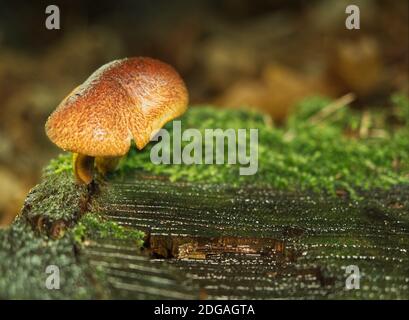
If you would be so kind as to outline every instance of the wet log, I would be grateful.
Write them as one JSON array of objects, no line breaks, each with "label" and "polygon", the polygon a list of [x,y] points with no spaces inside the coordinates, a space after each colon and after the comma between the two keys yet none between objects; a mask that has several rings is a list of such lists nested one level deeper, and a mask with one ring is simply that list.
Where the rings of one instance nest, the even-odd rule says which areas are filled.
[{"label": "wet log", "polygon": [[[125,179],[110,182],[94,200],[105,216],[123,226],[145,231],[148,235],[145,245],[154,263],[168,263],[187,275],[211,298],[374,298],[409,298],[408,284],[409,280],[409,191],[408,187],[398,186],[390,190],[362,193],[363,199],[358,201],[342,197],[325,196],[312,193],[279,192],[272,189],[249,186],[235,188],[225,185],[171,182],[161,177],[136,173]],[[347,266],[357,266],[360,272],[359,289],[348,290],[346,283],[349,275],[346,271]]]},{"label": "wet log", "polygon": [[[138,171],[129,171],[126,177],[118,175],[101,184],[88,195],[88,204],[84,205],[80,192],[64,208],[64,215],[54,213],[57,203],[44,213],[42,227],[37,229],[38,216],[47,205],[47,196],[35,189],[28,199],[21,216],[9,230],[0,232],[0,298],[99,298],[122,299],[197,299],[201,298],[258,299],[289,298],[295,299],[362,298],[366,299],[409,298],[409,186],[396,186],[388,191],[374,190],[360,194],[361,200],[351,199],[344,195],[338,197],[305,192],[287,192],[253,186],[232,187],[228,185],[191,182],[172,182],[165,176],[159,176]],[[142,251],[131,238],[116,237],[109,233],[102,237],[97,233],[78,236],[79,227],[86,216],[99,217],[126,230],[143,230],[145,235]],[[45,268],[49,264],[62,265],[62,290],[51,291],[44,288]],[[348,266],[356,266],[359,270],[359,288],[348,289]],[[54,218],[67,227],[52,240],[46,227],[55,225]],[[67,199],[63,192],[70,192],[71,188],[61,189],[56,188],[42,188],[53,191],[51,199]],[[91,224],[88,228],[97,228]]]}]

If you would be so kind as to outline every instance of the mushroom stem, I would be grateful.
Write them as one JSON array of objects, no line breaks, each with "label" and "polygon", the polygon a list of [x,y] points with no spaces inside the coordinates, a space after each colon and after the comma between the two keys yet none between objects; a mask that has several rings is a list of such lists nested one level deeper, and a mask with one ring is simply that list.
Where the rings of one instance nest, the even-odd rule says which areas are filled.
[{"label": "mushroom stem", "polygon": [[95,157],[95,162],[98,172],[105,176],[107,173],[115,171],[116,168],[120,161],[121,157]]},{"label": "mushroom stem", "polygon": [[89,184],[91,183],[93,179],[93,175],[94,163],[95,158],[90,156],[84,155],[82,154],[74,153],[73,158],[73,167],[76,180],[78,184]]}]

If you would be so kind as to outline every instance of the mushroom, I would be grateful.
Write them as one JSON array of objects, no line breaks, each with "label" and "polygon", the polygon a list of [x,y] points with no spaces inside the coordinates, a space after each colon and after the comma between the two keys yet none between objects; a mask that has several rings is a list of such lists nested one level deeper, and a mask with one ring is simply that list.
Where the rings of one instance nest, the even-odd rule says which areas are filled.
[{"label": "mushroom", "polygon": [[100,173],[105,174],[115,169],[121,157],[127,154],[130,148],[132,138],[140,151],[163,125],[184,113],[187,108],[188,98],[187,90],[183,81],[176,71],[169,65],[154,59],[145,57],[136,57],[113,61],[97,69],[85,82],[73,90],[60,104],[47,120],[45,127],[47,135],[51,141],[61,148],[74,153],[73,167],[77,183],[88,184],[93,180],[93,170],[95,165]]}]

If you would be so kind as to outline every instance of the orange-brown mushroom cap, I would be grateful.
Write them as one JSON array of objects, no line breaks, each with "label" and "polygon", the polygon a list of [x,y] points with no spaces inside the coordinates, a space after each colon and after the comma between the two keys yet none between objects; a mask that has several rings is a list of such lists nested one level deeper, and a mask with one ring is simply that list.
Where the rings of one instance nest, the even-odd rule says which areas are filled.
[{"label": "orange-brown mushroom cap", "polygon": [[141,57],[113,61],[101,67],[96,71],[81,85],[72,91],[60,104],[47,120],[46,126],[46,132],[51,141],[61,148],[65,150],[95,157],[122,156],[128,152],[133,138],[138,149],[142,149],[150,140],[153,134],[169,121],[183,114],[187,108],[188,96],[186,87],[182,79],[172,67],[155,59]]}]

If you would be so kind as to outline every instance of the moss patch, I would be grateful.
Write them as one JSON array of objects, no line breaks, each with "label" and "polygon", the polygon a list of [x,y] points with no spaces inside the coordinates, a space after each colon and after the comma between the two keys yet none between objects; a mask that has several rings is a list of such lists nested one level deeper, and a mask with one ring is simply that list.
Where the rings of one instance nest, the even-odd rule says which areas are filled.
[{"label": "moss patch", "polygon": [[73,169],[73,158],[71,153],[63,153],[65,154],[61,154],[54,159],[52,159],[48,165],[44,168],[43,172],[46,177],[50,176],[57,175],[64,172],[71,172]]},{"label": "moss patch", "polygon": [[62,171],[55,174],[46,174],[41,183],[33,188],[26,199],[24,207],[22,212],[22,216],[32,222],[39,221],[43,224],[51,224],[55,221],[62,220],[70,224],[74,222],[79,218],[81,211],[86,209],[88,198],[88,188],[85,186],[80,186],[75,184],[72,172],[66,171]]},{"label": "moss patch", "polygon": [[[239,165],[155,165],[150,160],[150,150],[154,144],[150,144],[140,152],[134,146],[128,155],[120,164],[120,174],[127,175],[130,170],[144,170],[158,174],[167,174],[172,181],[179,180],[225,183],[236,185],[248,184],[267,185],[284,190],[310,190],[335,194],[338,190],[346,191],[354,195],[357,191],[375,188],[387,188],[393,185],[409,183],[409,101],[405,96],[397,95],[393,97],[393,108],[366,114],[344,107],[326,117],[317,124],[310,120],[330,104],[330,100],[323,98],[310,98],[299,104],[295,112],[281,128],[269,124],[264,116],[254,112],[231,110],[216,110],[210,107],[201,107],[191,108],[182,118],[182,129],[197,128],[203,133],[208,128],[234,129],[245,128],[257,128],[259,132],[259,170],[254,176],[239,176]],[[363,117],[369,118],[366,130],[372,134],[362,137],[358,135],[363,123]],[[165,126],[171,133],[172,124]]]},{"label": "moss patch", "polygon": [[[0,299],[84,299],[103,298],[107,293],[94,283],[102,283],[102,275],[98,269],[93,268],[79,256],[75,254],[75,243],[73,234],[67,233],[63,238],[56,240],[35,233],[30,226],[19,220],[6,230],[0,230]],[[60,271],[60,290],[49,290],[46,286],[46,279],[50,274],[45,273],[48,265],[56,265]]]},{"label": "moss patch", "polygon": [[125,228],[112,221],[106,220],[103,216],[93,212],[84,215],[72,231],[75,238],[77,242],[82,243],[86,239],[97,239],[122,240],[128,240],[134,242],[139,249],[143,245],[144,233],[140,231]]},{"label": "moss patch", "polygon": [[[80,220],[73,229],[69,229],[59,240],[54,240],[43,234],[36,231],[22,219],[18,219],[8,229],[0,230],[0,299],[94,299],[109,298],[109,293],[105,273],[102,268],[91,266],[88,260],[81,254],[84,241],[89,240],[95,241],[104,240],[122,240],[130,244],[134,243],[136,250],[142,246],[144,233],[134,230],[130,230],[120,226],[114,222],[106,221],[99,215],[92,213],[87,213]],[[48,290],[45,285],[48,275],[45,270],[50,264],[58,267],[60,271],[60,290]]]}]

